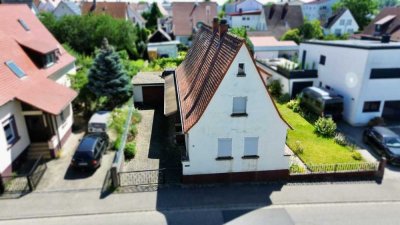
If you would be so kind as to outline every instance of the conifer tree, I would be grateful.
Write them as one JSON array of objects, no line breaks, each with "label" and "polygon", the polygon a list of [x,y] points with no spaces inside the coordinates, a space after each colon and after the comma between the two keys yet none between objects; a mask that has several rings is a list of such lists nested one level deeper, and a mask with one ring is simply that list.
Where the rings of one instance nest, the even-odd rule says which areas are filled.
[{"label": "conifer tree", "polygon": [[108,44],[108,40],[104,37],[101,48],[95,59],[93,64],[90,69],[88,75],[88,82],[87,86],[90,91],[96,96],[98,102],[102,97],[106,97],[106,102],[108,107],[113,108],[122,104],[128,100],[132,96],[133,92],[133,88],[131,83],[129,77],[124,69],[119,56],[114,50],[113,47]]}]

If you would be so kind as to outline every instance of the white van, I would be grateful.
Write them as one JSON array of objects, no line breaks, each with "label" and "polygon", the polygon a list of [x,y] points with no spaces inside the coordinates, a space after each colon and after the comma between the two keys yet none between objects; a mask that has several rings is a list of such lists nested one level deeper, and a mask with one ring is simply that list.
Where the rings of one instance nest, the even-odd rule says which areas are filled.
[{"label": "white van", "polygon": [[88,125],[88,133],[106,133],[108,130],[108,122],[111,115],[111,112],[109,111],[99,111],[95,113],[94,113],[90,119]]}]

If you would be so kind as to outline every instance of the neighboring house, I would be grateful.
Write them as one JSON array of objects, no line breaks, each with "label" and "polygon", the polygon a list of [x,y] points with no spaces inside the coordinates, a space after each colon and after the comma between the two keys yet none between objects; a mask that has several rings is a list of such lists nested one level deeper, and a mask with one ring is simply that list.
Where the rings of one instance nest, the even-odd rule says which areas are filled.
[{"label": "neighboring house", "polygon": [[149,37],[147,46],[149,58],[152,59],[168,57],[175,58],[178,56],[178,49],[177,45],[180,43],[178,41],[174,41],[163,29],[159,28]]},{"label": "neighboring house", "polygon": [[39,11],[42,12],[53,12],[60,2],[60,0],[40,0],[40,2],[38,6]]},{"label": "neighboring house", "polygon": [[197,31],[202,24],[211,25],[214,17],[217,17],[217,4],[214,2],[172,2],[172,28],[173,34],[176,40],[184,44],[188,45],[190,40],[193,33]]},{"label": "neighboring house", "polygon": [[134,100],[135,104],[140,104],[156,106],[163,106],[164,86],[165,81],[161,76],[162,72],[140,72],[132,78]]},{"label": "neighboring house", "polygon": [[325,23],[328,19],[333,14],[332,7],[335,3],[339,1],[340,0],[312,0],[314,1],[309,1],[305,2],[302,6],[303,16],[308,20],[319,20],[323,23]]},{"label": "neighboring house", "polygon": [[117,19],[122,19],[130,21],[134,24],[138,24],[140,27],[144,27],[146,22],[142,17],[140,13],[136,10],[138,6],[133,3],[119,2],[98,2],[95,1],[91,2],[83,2],[81,8],[83,14],[87,14],[91,13],[96,14],[106,14],[111,16]]},{"label": "neighboring house", "polygon": [[265,6],[261,14],[260,19],[257,24],[257,29],[262,36],[273,36],[278,39],[280,39],[282,35],[291,29],[298,28],[303,25],[304,22],[302,13],[302,9],[300,5],[291,5],[287,4],[276,4]]},{"label": "neighboring house", "polygon": [[367,27],[365,27],[363,32],[359,36],[364,39],[375,39],[379,40],[384,34],[390,35],[392,41],[400,41],[400,7],[392,7],[390,8],[383,8],[381,11]]},{"label": "neighboring house", "polygon": [[325,34],[325,35],[332,34],[336,35],[337,36],[341,36],[345,34],[353,34],[353,33],[358,31],[359,27],[356,21],[350,11],[350,10],[349,10],[345,8],[338,10],[333,16],[329,18],[325,24],[323,26],[323,30]]},{"label": "neighboring house", "polygon": [[[185,59],[176,70],[174,74],[165,77],[166,83],[165,90],[171,90],[170,85],[176,84],[175,93],[171,92],[164,99],[177,98],[174,110],[166,104],[165,115],[176,116],[180,130],[184,135],[186,149],[182,163],[183,169],[183,182],[211,182],[265,180],[288,176],[289,158],[284,155],[285,141],[288,126],[280,116],[267,90],[266,85],[252,58],[244,40],[228,33],[228,26],[226,21],[221,21],[220,26],[216,20],[212,27],[202,26],[194,38],[193,44]],[[172,78],[176,82],[166,82]]]},{"label": "neighboring house", "polygon": [[136,4],[136,9],[137,11],[140,15],[144,13],[145,12],[149,11],[151,7],[149,3],[145,1],[140,1],[140,2]]},{"label": "neighboring house", "polygon": [[248,29],[255,29],[261,13],[263,6],[261,3],[255,0],[242,0],[240,1],[236,1],[232,3],[228,3],[225,7],[226,17],[229,25],[234,28],[236,27],[240,27],[244,26]]},{"label": "neighboring house", "polygon": [[400,43],[394,42],[389,42],[389,37],[384,37],[382,41],[360,40],[332,41],[311,41],[300,44],[300,59],[302,59],[302,64],[317,65],[318,69],[318,77],[319,85],[332,90],[344,97],[344,105],[343,118],[352,125],[363,125],[367,124],[369,120],[375,117],[382,117],[388,120],[400,120],[400,58],[398,57],[400,53]]},{"label": "neighboring house", "polygon": [[35,15],[36,15],[40,12],[39,11],[38,7],[40,3],[40,0],[0,0],[0,3],[3,4],[24,4],[28,5],[28,6]]},{"label": "neighboring house", "polygon": [[295,98],[304,88],[317,85],[318,72],[315,68],[311,68],[307,65],[302,68],[298,68],[299,66],[298,64],[288,60],[284,58],[276,58],[274,59],[257,59],[257,65],[259,69],[263,71],[269,75],[266,80],[268,84],[274,80],[279,80],[282,86],[282,93],[288,93],[291,98]]},{"label": "neighboring house", "polygon": [[68,87],[70,83],[67,74],[75,74],[75,60],[40,22],[26,5],[0,5],[0,13],[3,17],[0,26],[0,157],[0,174],[5,175],[11,175],[13,163],[27,153],[28,157],[34,157],[40,154],[47,158],[57,156],[70,134],[73,121],[73,113],[71,105],[72,101],[78,94]]},{"label": "neighboring house", "polygon": [[52,13],[57,19],[59,19],[64,16],[69,15],[73,15],[80,16],[81,14],[81,10],[79,6],[74,2],[70,1],[61,1]]},{"label": "neighboring house", "polygon": [[295,42],[291,41],[278,41],[275,37],[271,36],[248,36],[253,45],[254,49],[254,57],[258,59],[266,59],[283,58],[290,59],[294,58],[298,56],[298,51],[299,47]]}]

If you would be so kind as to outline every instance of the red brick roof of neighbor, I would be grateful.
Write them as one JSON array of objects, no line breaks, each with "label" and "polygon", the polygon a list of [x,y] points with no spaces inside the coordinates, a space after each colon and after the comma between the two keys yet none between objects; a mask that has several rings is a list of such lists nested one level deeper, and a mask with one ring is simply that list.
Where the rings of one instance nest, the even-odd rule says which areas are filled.
[{"label": "red brick roof of neighbor", "polygon": [[[188,52],[185,59],[176,70],[176,80],[178,93],[178,97],[184,132],[188,132],[199,120],[216,92],[219,86],[242,46],[245,45],[245,40],[226,32],[221,39],[219,34],[213,32],[211,27],[206,26],[202,26],[199,31],[194,37],[192,46]],[[260,80],[265,85],[262,77],[259,72]],[[265,93],[269,96],[268,92]]]},{"label": "red brick roof of neighbor", "polygon": [[[175,36],[188,36],[192,35],[193,29],[197,24],[198,22],[202,22],[207,25],[211,25],[214,17],[217,17],[217,4],[214,2],[200,2],[196,4],[195,2],[172,2],[172,12],[173,20],[172,18],[173,28],[173,32]],[[209,15],[207,12],[207,6],[209,6]]]},{"label": "red brick roof of neighbor", "polygon": [[[127,10],[128,4],[125,2],[96,2],[96,6],[94,12],[92,13],[97,14],[106,14],[112,16],[113,18],[120,19],[126,19],[127,15]],[[83,2],[81,8],[82,14],[86,14],[90,13],[90,10],[93,4],[93,2]]]},{"label": "red brick roof of neighbor", "polygon": [[389,18],[384,25],[381,25],[381,34],[387,34],[391,35],[391,40],[394,41],[400,41],[400,8],[396,7],[390,7],[386,8],[383,8],[381,11],[368,26],[365,27],[364,30],[360,36],[369,36],[374,37],[375,29],[375,23],[383,21],[384,17]]},{"label": "red brick roof of neighbor", "polygon": [[[57,115],[77,96],[76,92],[52,80],[48,79],[48,77],[66,68],[65,67],[74,63],[75,59],[65,51],[65,50],[37,18],[26,5],[12,4],[0,4],[0,15],[2,15],[2,21],[0,24],[0,106],[15,99],[19,100],[51,114]],[[47,68],[38,68],[23,48],[24,45],[39,53],[47,53],[55,49],[58,58],[54,65]],[[22,69],[26,75],[22,78],[17,77],[9,68],[5,63],[11,60]],[[28,31],[22,26],[18,20],[23,20],[29,29]]]}]

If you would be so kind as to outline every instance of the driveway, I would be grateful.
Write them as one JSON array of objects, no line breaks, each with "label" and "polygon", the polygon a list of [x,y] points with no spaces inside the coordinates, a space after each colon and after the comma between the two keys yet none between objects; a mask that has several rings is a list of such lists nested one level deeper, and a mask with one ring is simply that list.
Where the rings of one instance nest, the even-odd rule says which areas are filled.
[{"label": "driveway", "polygon": [[69,166],[71,159],[80,139],[84,136],[83,132],[79,133],[72,133],[65,145],[63,149],[63,152],[60,158],[52,160],[47,163],[48,168],[38,186],[35,192],[46,192],[67,191],[71,191],[95,189],[101,189],[106,175],[112,163],[114,152],[109,151],[104,154],[101,167],[94,172],[72,170]]},{"label": "driveway", "polygon": [[[338,130],[344,134],[345,134],[348,139],[352,142],[357,145],[358,149],[357,150],[362,154],[365,159],[370,160],[380,160],[381,158],[371,147],[363,143],[362,139],[362,135],[364,130],[366,127],[354,127],[342,121],[337,124],[338,126]],[[391,165],[387,165],[386,168],[385,172],[384,179],[400,179],[400,167],[393,166]],[[400,126],[389,126],[390,128],[400,135]]]}]

